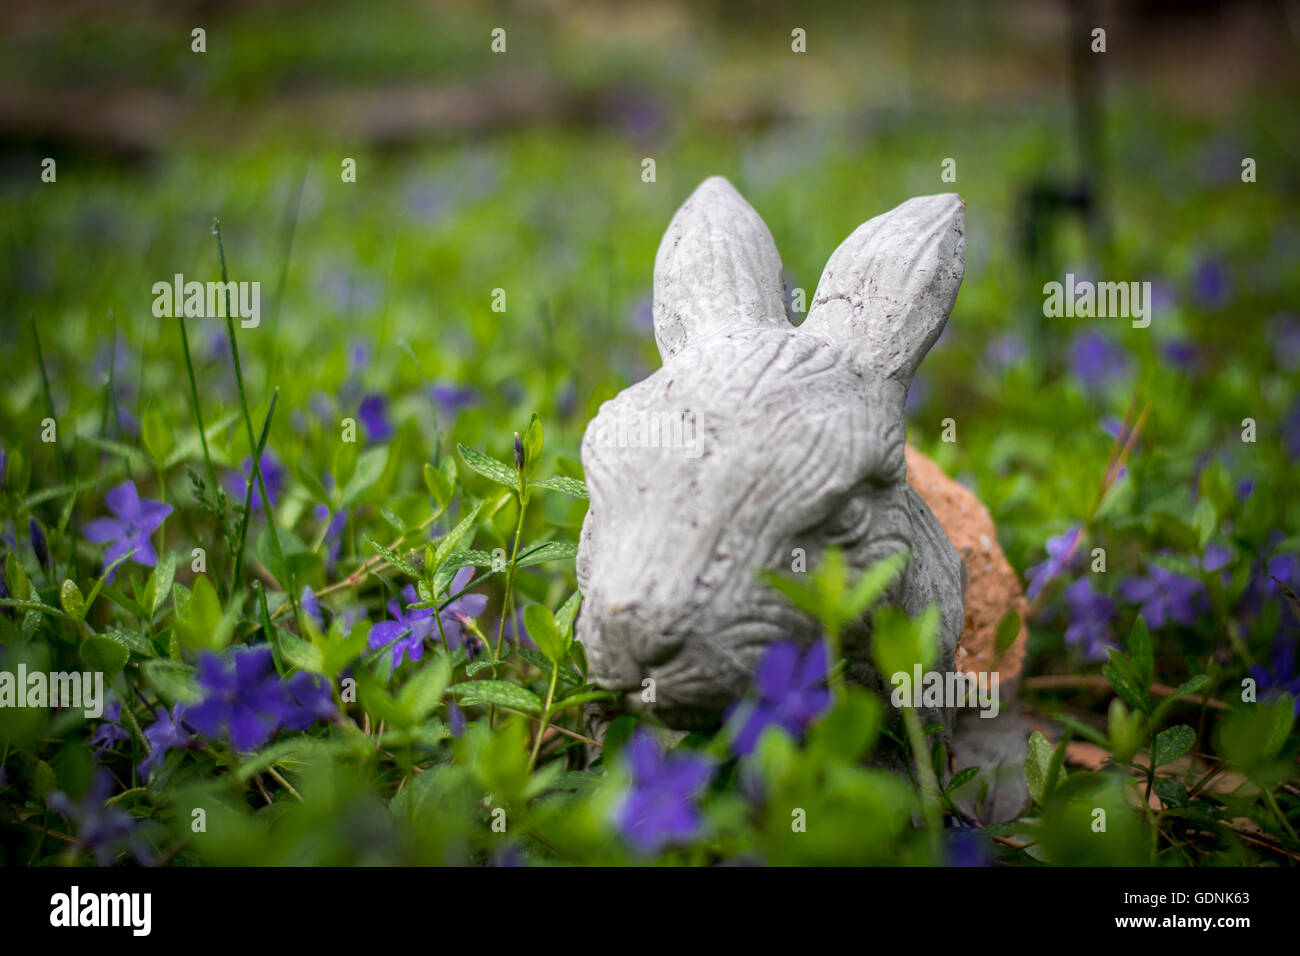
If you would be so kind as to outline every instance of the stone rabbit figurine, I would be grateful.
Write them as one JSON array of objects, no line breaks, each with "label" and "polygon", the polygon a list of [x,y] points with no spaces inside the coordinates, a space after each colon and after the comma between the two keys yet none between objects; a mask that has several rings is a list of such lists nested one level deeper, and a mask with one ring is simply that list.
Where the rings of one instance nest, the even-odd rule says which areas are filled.
[{"label": "stone rabbit figurine", "polygon": [[[576,572],[584,600],[576,626],[598,686],[625,693],[626,705],[680,731],[717,726],[727,706],[747,692],[755,666],[771,642],[791,639],[805,646],[817,637],[817,623],[759,580],[758,568],[789,572],[797,554],[813,569],[827,547],[841,548],[854,575],[899,550],[910,555],[905,571],[885,600],[915,615],[934,602],[941,618],[934,672],[953,672],[964,621],[967,567],[927,503],[907,481],[904,405],[912,375],[945,326],[964,272],[964,202],[955,194],[914,198],[858,227],[830,257],[802,326],[794,327],[787,312],[781,261],[765,223],[726,179],[708,178],[675,213],[655,260],[653,318],[663,368],[606,402],[583,436],[582,457],[591,499],[580,538]],[[842,636],[851,679],[888,697],[892,688],[871,662],[869,622],[863,619]],[[1023,760],[1024,737],[1004,726],[1003,739],[983,754],[994,766]],[[954,726],[953,707],[921,708],[922,722]],[[1008,816],[1020,794],[1014,792],[993,815]]]}]

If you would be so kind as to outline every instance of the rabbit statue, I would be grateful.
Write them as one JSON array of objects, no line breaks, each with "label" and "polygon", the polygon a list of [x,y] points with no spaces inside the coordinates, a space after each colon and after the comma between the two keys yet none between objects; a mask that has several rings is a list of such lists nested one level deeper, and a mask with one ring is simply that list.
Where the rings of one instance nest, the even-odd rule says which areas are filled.
[{"label": "rabbit statue", "polygon": [[[830,546],[841,549],[854,576],[893,553],[906,551],[909,562],[884,600],[915,615],[934,603],[939,609],[938,654],[930,670],[945,674],[957,669],[967,584],[967,566],[922,496],[908,482],[904,403],[912,375],[945,326],[964,272],[964,202],[954,194],[914,198],[860,226],[830,257],[802,326],[793,327],[787,312],[781,261],[766,224],[725,178],[706,180],[678,210],[657,250],[652,317],[663,368],[604,403],[583,437],[582,457],[591,499],[580,537],[577,572],[583,600],[576,626],[597,685],[624,694],[626,706],[677,730],[717,727],[727,707],[745,693],[766,646],[781,639],[806,645],[817,638],[817,623],[760,580],[756,568],[789,572],[800,554],[811,569]],[[1014,714],[991,720],[970,719],[973,750],[986,760],[983,816],[1006,817],[1021,809],[1024,736]],[[889,676],[874,671],[868,619],[852,624],[841,638],[851,680],[890,696]],[[922,724],[943,723],[943,738],[961,764],[961,747],[952,741],[953,706],[920,707]]]}]

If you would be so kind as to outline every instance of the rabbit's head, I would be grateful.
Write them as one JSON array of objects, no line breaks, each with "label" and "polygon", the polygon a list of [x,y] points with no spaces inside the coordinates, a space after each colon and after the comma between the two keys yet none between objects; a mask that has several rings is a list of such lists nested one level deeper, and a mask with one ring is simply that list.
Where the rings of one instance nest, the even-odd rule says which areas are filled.
[{"label": "rabbit's head", "polygon": [[[576,565],[584,599],[577,625],[596,684],[626,693],[629,707],[648,707],[667,725],[685,729],[715,724],[728,703],[743,694],[766,645],[785,638],[808,644],[816,635],[816,623],[759,581],[756,568],[791,571],[802,558],[811,570],[829,546],[842,548],[854,573],[899,550],[910,554],[907,568],[888,600],[914,613],[937,601],[942,614],[939,668],[951,669],[957,635],[961,632],[965,573],[961,560],[928,508],[906,483],[904,403],[911,377],[947,321],[964,271],[963,201],[954,194],[915,198],[859,227],[830,257],[804,324],[795,329],[787,316],[780,258],[766,225],[727,180],[715,177],[705,181],[676,213],[657,252],[654,276],[654,326],[664,367],[603,405],[586,432],[581,450],[591,497]],[[867,626],[860,622],[843,639],[854,679],[881,687],[871,667]]]}]

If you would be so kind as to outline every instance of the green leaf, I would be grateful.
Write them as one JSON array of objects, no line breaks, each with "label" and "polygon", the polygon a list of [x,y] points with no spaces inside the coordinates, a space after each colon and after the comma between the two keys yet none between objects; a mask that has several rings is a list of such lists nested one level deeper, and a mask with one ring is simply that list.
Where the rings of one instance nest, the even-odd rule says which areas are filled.
[{"label": "green leaf", "polygon": [[1196,731],[1186,724],[1174,726],[1156,734],[1151,756],[1153,768],[1170,762],[1182,756],[1194,746],[1196,739]]},{"label": "green leaf", "polygon": [[483,506],[483,502],[479,501],[449,533],[438,540],[434,552],[434,568],[425,568],[426,574],[433,574],[461,540],[474,528],[479,514]]},{"label": "green leaf", "polygon": [[369,449],[360,455],[352,474],[342,493],[339,507],[344,510],[348,509],[377,482],[383,474],[388,459],[388,445]]},{"label": "green leaf", "polygon": [[580,591],[574,591],[555,614],[555,622],[561,633],[568,635],[572,633],[573,623],[581,602],[581,595]]},{"label": "green leaf", "polygon": [[233,632],[237,607],[232,601],[232,612],[224,613],[215,589],[206,575],[198,575],[195,580],[190,596],[183,609],[178,607],[174,629],[182,647],[192,651],[205,649],[216,651],[225,647]]},{"label": "green leaf", "polygon": [[883,707],[878,697],[858,687],[847,686],[842,689],[842,696],[833,709],[813,725],[809,733],[808,742],[809,751],[852,765],[873,746],[879,732]]},{"label": "green leaf", "polygon": [[1019,613],[1014,607],[1006,611],[999,621],[995,636],[995,654],[999,657],[1009,649],[1017,638],[1021,630],[1021,619]]},{"label": "green leaf", "polygon": [[398,694],[397,704],[405,712],[410,724],[419,724],[438,705],[451,677],[451,668],[446,654],[440,651],[432,655],[432,659],[411,676]]},{"label": "green leaf", "polygon": [[426,487],[437,506],[437,513],[441,514],[447,507],[452,499],[454,488],[451,480],[441,471],[429,463],[424,463],[423,474]]},{"label": "green leaf", "polygon": [[143,634],[136,630],[126,628],[118,624],[110,624],[103,636],[124,646],[131,652],[145,658],[157,657],[157,653],[151,641]]},{"label": "green leaf", "polygon": [[156,463],[161,464],[165,462],[173,447],[173,434],[160,404],[151,401],[146,409],[142,423],[142,436],[145,447]]},{"label": "green leaf", "polygon": [[584,499],[589,499],[589,491],[583,482],[576,479],[560,476],[553,476],[548,478],[529,482],[529,489],[539,488],[557,491],[575,498]]},{"label": "green leaf", "polygon": [[[433,594],[439,595],[444,593],[457,573],[465,567],[492,567],[494,563],[494,556],[487,552],[472,549],[452,551],[444,558],[433,578]],[[474,582],[474,587],[479,583],[484,575]],[[438,599],[433,604],[442,603]]]},{"label": "green leaf", "polygon": [[525,478],[530,481],[540,463],[543,446],[543,428],[538,416],[535,412],[531,417],[523,439],[524,451],[524,468]]},{"label": "green leaf", "polygon": [[545,656],[556,665],[563,660],[567,652],[569,640],[567,633],[562,633],[549,609],[540,604],[531,604],[524,610],[524,624],[530,636]]},{"label": "green leaf", "polygon": [[1167,807],[1187,807],[1189,800],[1189,793],[1186,787],[1177,779],[1165,777],[1157,777],[1153,782],[1153,790]]},{"label": "green leaf", "polygon": [[5,563],[5,577],[9,595],[13,600],[25,602],[31,600],[31,589],[29,581],[15,551],[10,550],[6,556]]},{"label": "green leaf", "polygon": [[466,446],[458,443],[458,450],[465,463],[475,472],[495,482],[513,490],[519,491],[518,477],[513,467]]},{"label": "green leaf", "polygon": [[60,587],[60,603],[64,611],[71,617],[79,622],[83,619],[85,608],[84,598],[76,583],[70,579],[66,579]]},{"label": "green leaf", "polygon": [[930,604],[923,613],[913,622],[903,610],[893,607],[881,607],[874,613],[872,639],[874,656],[880,673],[888,683],[890,675],[902,673],[910,675],[918,662],[925,669],[929,667],[935,656],[938,621],[938,607]]},{"label": "green leaf", "polygon": [[531,714],[541,714],[542,702],[538,696],[525,688],[505,681],[484,680],[463,682],[452,686],[450,690],[460,701],[463,705],[470,706],[485,704],[494,704]]},{"label": "green leaf", "polygon": [[1132,707],[1145,713],[1149,710],[1145,692],[1140,689],[1130,660],[1112,648],[1110,652],[1110,663],[1103,665],[1101,669],[1102,674],[1120,696]]},{"label": "green leaf", "polygon": [[111,681],[125,666],[129,653],[125,646],[104,636],[92,635],[83,640],[80,649],[81,659],[91,671],[98,671],[103,673],[105,681]]},{"label": "green leaf", "polygon": [[144,662],[141,666],[141,672],[146,682],[161,696],[171,703],[197,701],[201,696],[197,683],[194,678],[194,668],[179,661],[162,658]]},{"label": "green leaf", "polygon": [[527,546],[516,562],[516,567],[521,568],[558,560],[571,560],[575,558],[577,553],[577,545],[565,542],[547,542],[542,544]]},{"label": "green leaf", "polygon": [[171,591],[176,567],[176,558],[175,553],[169,551],[160,556],[159,560],[146,585],[144,607],[154,614],[162,607]]},{"label": "green leaf", "polygon": [[1153,675],[1153,654],[1149,632],[1143,617],[1138,615],[1130,632],[1128,643],[1129,654],[1133,664],[1133,677],[1145,697],[1149,690]]},{"label": "green leaf", "polygon": [[976,777],[979,772],[979,767],[967,767],[956,772],[951,779],[945,789],[946,792],[951,793],[955,791]]},{"label": "green leaf", "polygon": [[391,565],[410,577],[421,578],[422,574],[418,569],[395,551],[381,544],[371,536],[367,535],[366,540],[371,546],[380,555]]},{"label": "green leaf", "polygon": [[899,552],[882,559],[863,572],[851,589],[845,602],[842,617],[847,620],[858,617],[883,595],[885,591],[900,575],[908,562],[908,553]]},{"label": "green leaf", "polygon": [[322,651],[314,644],[276,626],[274,632],[276,643],[284,660],[294,667],[315,673],[324,673]]},{"label": "green leaf", "polygon": [[1053,748],[1045,736],[1040,731],[1034,731],[1029,738],[1025,762],[1025,777],[1028,790],[1035,803],[1041,806],[1048,794],[1046,788],[1053,755]]}]

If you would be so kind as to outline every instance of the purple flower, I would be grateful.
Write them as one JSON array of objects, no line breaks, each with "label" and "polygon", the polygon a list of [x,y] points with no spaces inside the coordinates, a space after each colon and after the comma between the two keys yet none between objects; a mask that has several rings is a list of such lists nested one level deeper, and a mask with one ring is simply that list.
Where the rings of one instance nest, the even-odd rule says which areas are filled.
[{"label": "purple flower", "polygon": [[1193,295],[1200,305],[1207,308],[1218,308],[1224,305],[1231,296],[1232,290],[1231,278],[1221,262],[1212,258],[1206,258],[1199,263],[1193,275]]},{"label": "purple flower", "polygon": [[4,491],[7,473],[8,453],[4,448],[0,447],[0,491]]},{"label": "purple flower", "polygon": [[431,397],[448,418],[454,418],[461,409],[469,407],[477,403],[479,399],[479,394],[475,389],[468,387],[462,387],[450,384],[439,384],[431,387]]},{"label": "purple flower", "polygon": [[638,300],[630,315],[632,327],[639,332],[652,332],[654,324],[652,302],[651,298],[647,296]]},{"label": "purple flower", "polygon": [[394,620],[377,623],[369,633],[369,645],[371,649],[379,648],[396,641],[392,649],[394,667],[400,666],[405,655],[414,661],[422,658],[425,639],[435,632],[436,621],[434,608],[409,608],[418,601],[414,587],[407,584],[402,593],[407,605],[406,609],[395,599],[389,601],[387,607]]},{"label": "purple flower", "polygon": [[99,867],[111,865],[123,850],[131,852],[138,862],[147,865],[153,862],[149,848],[138,833],[135,818],[119,807],[105,805],[113,789],[112,775],[100,766],[96,771],[90,790],[80,802],[75,803],[62,791],[53,791],[47,798],[50,807],[76,825],[79,844],[92,852]]},{"label": "purple flower", "polygon": [[299,602],[302,612],[314,623],[318,630],[323,630],[325,626],[323,612],[313,589],[309,585],[304,587]]},{"label": "purple flower", "polygon": [[362,422],[369,440],[377,442],[385,441],[393,435],[393,429],[387,418],[387,404],[385,398],[377,393],[369,393],[364,397],[359,406],[358,415]]},{"label": "purple flower", "polygon": [[280,725],[291,732],[305,730],[318,720],[333,720],[338,714],[330,688],[321,676],[305,671],[298,671],[283,684],[290,706]]},{"label": "purple flower", "polygon": [[1081,648],[1086,659],[1092,661],[1105,659],[1108,646],[1113,646],[1110,623],[1115,610],[1115,602],[1109,597],[1094,591],[1089,576],[1077,580],[1064,591],[1069,622],[1065,635],[1066,642]]},{"label": "purple flower", "polygon": [[1056,536],[1048,538],[1044,546],[1049,559],[1026,570],[1026,579],[1030,582],[1027,594],[1030,600],[1034,600],[1047,584],[1065,569],[1067,561],[1072,563],[1075,549],[1081,533],[1081,527],[1075,526]]},{"label": "purple flower", "polygon": [[987,363],[997,369],[1006,369],[1021,361],[1027,354],[1023,338],[1016,333],[1006,333],[994,338],[987,344],[984,355]]},{"label": "purple flower", "polygon": [[46,537],[42,528],[34,516],[29,516],[29,533],[31,544],[39,565],[46,568],[50,567],[50,556]]},{"label": "purple flower", "polygon": [[[449,651],[464,643],[468,655],[472,656],[471,638],[468,629],[469,624],[486,609],[487,597],[479,594],[465,594],[450,602],[440,613]],[[458,571],[451,582],[448,593],[452,595],[456,594],[468,585],[473,575],[473,567],[465,567]]]},{"label": "purple flower", "polygon": [[238,751],[254,750],[269,739],[283,721],[291,716],[292,706],[272,665],[272,654],[269,646],[236,651],[231,662],[211,653],[205,653],[199,663],[198,683],[205,693],[204,699],[186,712],[185,720],[206,736],[217,737],[225,731]]},{"label": "purple flower", "polygon": [[449,699],[447,703],[447,707],[446,711],[448,726],[453,737],[458,738],[464,734],[466,727],[466,721],[462,711],[454,700]]},{"label": "purple flower", "polygon": [[[283,488],[286,472],[282,465],[269,449],[265,449],[259,463],[266,490],[267,497],[272,508],[276,506],[278,498]],[[252,456],[243,460],[241,473],[231,472],[227,474],[225,482],[226,491],[236,500],[242,502],[249,482],[253,480],[252,469]],[[257,513],[262,510],[262,503],[259,489],[254,486],[251,497],[252,512]]]},{"label": "purple flower", "polygon": [[626,758],[632,777],[632,788],[620,803],[616,812],[617,827],[625,840],[637,851],[648,854],[656,853],[665,847],[687,842],[702,830],[703,820],[696,803],[697,796],[713,775],[713,763],[701,754],[679,750],[666,756],[648,731],[639,728],[626,746]]},{"label": "purple flower", "polygon": [[1173,340],[1162,344],[1161,352],[1165,359],[1178,369],[1184,371],[1190,371],[1194,369],[1198,362],[1200,352],[1196,345],[1184,340]]},{"label": "purple flower", "polygon": [[944,854],[947,865],[955,867],[982,867],[988,865],[990,861],[989,844],[976,829],[965,827],[944,831]]},{"label": "purple flower", "polygon": [[1261,691],[1268,692],[1269,697],[1276,697],[1285,692],[1291,695],[1295,701],[1295,713],[1300,716],[1300,672],[1297,668],[1296,653],[1296,645],[1294,641],[1279,642],[1272,656],[1269,669],[1257,664],[1251,666],[1250,672]]},{"label": "purple flower", "polygon": [[1130,368],[1130,358],[1126,351],[1098,332],[1089,331],[1077,335],[1072,342],[1070,363],[1072,374],[1088,389],[1097,390],[1126,377]]},{"label": "purple flower", "polygon": [[503,630],[504,640],[519,644],[519,646],[535,650],[538,648],[526,629],[524,618],[525,607],[517,607],[514,616],[506,620]]},{"label": "purple flower", "polygon": [[121,715],[122,705],[121,701],[115,698],[106,706],[104,714],[105,720],[99,725],[89,741],[95,751],[99,753],[111,746],[129,741],[130,735],[121,725]]},{"label": "purple flower", "polygon": [[[134,551],[130,559],[140,565],[152,567],[157,564],[157,555],[148,536],[173,512],[171,506],[164,503],[140,498],[133,482],[129,480],[109,490],[105,499],[107,506],[118,518],[100,518],[92,520],[84,528],[85,538],[96,544],[111,543],[105,555],[104,563],[107,568],[128,552]],[[115,570],[105,579],[111,583],[116,574]]]},{"label": "purple flower", "polygon": [[1292,460],[1300,459],[1300,397],[1293,405],[1287,418],[1282,427],[1283,444],[1287,454]]},{"label": "purple flower", "polygon": [[342,542],[342,533],[348,522],[348,513],[342,509],[331,516],[329,508],[323,504],[317,504],[314,509],[314,514],[317,519],[323,522],[329,520],[322,541],[325,551],[325,567],[327,574],[332,572],[340,551]]},{"label": "purple flower", "polygon": [[830,706],[831,696],[825,684],[829,662],[827,645],[819,639],[800,657],[799,649],[794,643],[786,641],[777,642],[767,650],[755,671],[755,686],[758,692],[758,700],[739,703],[733,710],[734,723],[741,725],[732,742],[733,752],[741,756],[751,754],[765,728],[774,725],[797,737]]},{"label": "purple flower", "polygon": [[1187,626],[1193,626],[1199,613],[1204,607],[1206,598],[1204,586],[1200,581],[1178,574],[1158,565],[1151,564],[1146,577],[1131,578],[1121,582],[1118,588],[1120,595],[1128,602],[1140,605],[1139,612],[1151,629],[1159,629],[1169,622]]},{"label": "purple flower", "polygon": [[143,731],[150,748],[150,754],[137,768],[142,778],[148,778],[153,769],[160,768],[169,751],[175,748],[185,748],[193,745],[194,737],[183,718],[187,705],[177,703],[170,714],[162,706],[156,709],[156,721]]}]

